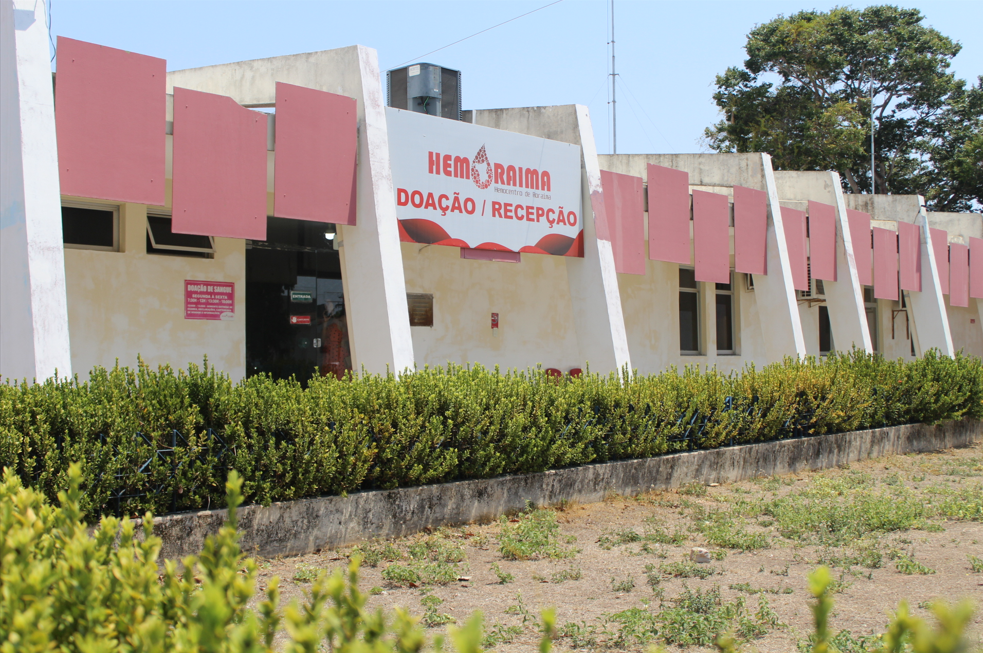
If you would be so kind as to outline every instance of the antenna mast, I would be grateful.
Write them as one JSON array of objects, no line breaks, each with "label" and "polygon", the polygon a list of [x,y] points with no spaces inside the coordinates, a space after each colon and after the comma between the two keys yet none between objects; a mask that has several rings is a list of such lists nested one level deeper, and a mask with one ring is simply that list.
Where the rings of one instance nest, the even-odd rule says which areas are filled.
[{"label": "antenna mast", "polygon": [[613,153],[617,155],[617,128],[616,105],[616,82],[615,59],[614,13],[614,0],[611,0],[611,47],[612,61],[611,65],[612,89],[612,115],[613,137]]}]

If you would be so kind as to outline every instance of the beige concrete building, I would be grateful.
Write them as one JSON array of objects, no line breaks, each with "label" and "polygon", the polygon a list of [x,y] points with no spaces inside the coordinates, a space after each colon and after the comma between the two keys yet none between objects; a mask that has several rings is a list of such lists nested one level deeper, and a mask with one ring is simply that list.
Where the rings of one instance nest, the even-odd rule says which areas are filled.
[{"label": "beige concrete building", "polygon": [[[646,374],[688,365],[714,366],[725,371],[855,347],[906,360],[934,348],[949,356],[959,351],[983,357],[983,299],[972,297],[966,307],[952,305],[939,269],[929,227],[944,230],[951,244],[983,238],[981,215],[927,213],[918,196],[860,196],[845,194],[835,172],[774,172],[768,155],[598,155],[588,112],[582,105],[465,111],[460,118],[471,129],[485,128],[574,145],[580,155],[579,204],[582,256],[440,244],[405,238],[394,162],[404,154],[390,150],[390,123],[375,51],[357,46],[348,48],[167,73],[165,204],[160,206],[60,194],[61,216],[43,215],[48,232],[64,242],[64,290],[70,370],[58,363],[58,372],[86,375],[93,366],[134,365],[138,356],[151,365],[183,366],[204,359],[238,380],[256,373],[301,377],[361,370],[377,373],[453,363],[521,368],[589,369],[605,373],[627,368]],[[598,227],[606,218],[602,170],[645,179],[649,165],[687,172],[690,190],[724,195],[733,214],[735,186],[758,190],[767,196],[766,275],[738,272],[735,262],[734,217],[728,219],[730,283],[698,281],[691,265],[644,258],[644,274],[619,273],[619,241]],[[267,154],[267,227],[265,240],[176,233],[172,228],[175,124],[173,95],[175,87],[221,95],[260,113],[270,132]],[[277,82],[354,98],[357,107],[356,222],[352,225],[276,217]],[[896,231],[901,222],[919,227],[922,291],[902,291],[897,301],[876,299],[855,259],[847,212],[869,213],[873,226]],[[809,279],[808,290],[796,290],[782,209],[807,210],[811,201],[835,207],[836,281]],[[37,359],[9,354],[32,328],[14,327],[51,289],[39,288],[19,307],[4,308],[2,328],[6,340],[0,363],[3,377],[44,376],[52,371]],[[230,297],[219,319],[194,319],[191,291],[209,287]],[[10,265],[4,255],[3,295],[30,269],[25,262]],[[4,89],[4,130],[13,130],[13,104],[29,99]],[[35,174],[23,166],[21,193],[51,194],[57,189],[32,183]],[[53,123],[31,127],[22,114],[15,125],[24,139],[28,129],[54,129]],[[644,241],[655,239],[646,205]],[[8,211],[5,207],[3,239],[10,239]]]}]

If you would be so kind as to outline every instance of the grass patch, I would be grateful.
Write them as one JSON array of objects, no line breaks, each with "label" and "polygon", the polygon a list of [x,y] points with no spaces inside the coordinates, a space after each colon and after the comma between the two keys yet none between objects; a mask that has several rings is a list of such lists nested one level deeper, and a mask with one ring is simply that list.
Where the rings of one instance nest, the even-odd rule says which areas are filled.
[{"label": "grass patch", "polygon": [[772,588],[754,588],[748,583],[737,583],[735,584],[730,584],[729,589],[742,592],[751,595],[755,595],[767,593],[775,595],[784,594],[792,594],[794,590],[790,587]]},{"label": "grass patch", "polygon": [[[690,561],[682,561],[680,562],[667,563],[659,565],[659,571],[666,577],[691,578],[705,579],[713,575],[722,573],[721,569],[708,565],[700,564]],[[646,570],[651,566],[649,565]]]},{"label": "grass patch", "polygon": [[349,552],[347,557],[350,559],[357,557],[361,558],[362,564],[373,568],[378,566],[382,562],[393,562],[402,558],[402,554],[399,548],[391,542],[370,542],[353,547]]},{"label": "grass patch", "polygon": [[719,633],[730,631],[740,640],[747,641],[762,637],[769,632],[769,628],[780,625],[776,616],[765,601],[759,604],[759,609],[755,616],[748,614],[744,597],[739,597],[728,604],[721,600],[719,587],[703,590],[692,590],[685,585],[682,594],[671,601],[673,605],[660,613],[656,619],[661,625],[660,634],[665,643],[681,646],[711,646]]},{"label": "grass patch", "polygon": [[554,573],[551,576],[551,582],[557,584],[567,581],[577,581],[582,579],[582,572],[580,568],[571,566],[569,569],[564,569]]},{"label": "grass patch", "polygon": [[975,573],[983,573],[983,558],[973,555],[968,555],[967,557],[970,563],[972,571]]},{"label": "grass patch", "polygon": [[482,642],[482,648],[491,649],[500,644],[511,644],[523,631],[521,627],[515,625],[509,626],[500,623],[496,623],[485,632]]},{"label": "grass patch", "polygon": [[635,581],[633,577],[629,576],[622,579],[619,579],[612,577],[611,581],[612,591],[619,593],[629,593],[635,588]]},{"label": "grass patch", "polygon": [[906,554],[900,554],[895,561],[896,568],[900,573],[908,575],[930,575],[936,573],[936,571],[917,561],[912,557]]},{"label": "grass patch", "polygon": [[523,560],[544,558],[557,559],[574,557],[580,551],[561,542],[558,522],[554,512],[542,509],[531,509],[519,515],[514,522],[502,517],[502,528],[499,538],[499,551],[506,560]]},{"label": "grass patch", "polygon": [[457,566],[442,562],[413,561],[407,564],[394,563],[386,567],[382,573],[382,579],[395,586],[406,587],[419,587],[429,585],[446,585],[456,580],[460,575]]},{"label": "grass patch", "polygon": [[305,565],[298,565],[293,576],[293,580],[297,582],[310,583],[316,580],[321,570],[316,568]]},{"label": "grass patch", "polygon": [[455,622],[455,620],[451,615],[440,613],[437,608],[445,602],[438,597],[431,594],[425,594],[421,600],[424,611],[421,621],[425,626],[433,627]]}]

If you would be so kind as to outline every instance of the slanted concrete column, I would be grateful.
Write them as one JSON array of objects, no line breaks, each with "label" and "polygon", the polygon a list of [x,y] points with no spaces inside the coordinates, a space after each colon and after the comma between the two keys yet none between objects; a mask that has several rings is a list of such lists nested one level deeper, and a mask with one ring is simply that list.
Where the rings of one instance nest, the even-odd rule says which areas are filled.
[{"label": "slanted concrete column", "polygon": [[168,72],[168,93],[176,86],[229,96],[244,106],[275,106],[275,82],[283,82],[349,96],[358,100],[358,153],[356,226],[339,227],[337,239],[341,242],[341,267],[353,368],[357,373],[363,368],[370,373],[400,372],[413,366],[414,359],[390,165],[384,101],[376,51],[360,45],[332,50]]},{"label": "slanted concrete column", "polygon": [[590,364],[592,371],[604,373],[626,369],[631,372],[630,357],[618,282],[611,242],[597,238],[594,216],[604,216],[604,203],[597,152],[588,109],[582,105],[576,105],[575,110],[583,161],[584,259],[570,258],[566,261],[577,337],[582,355]]},{"label": "slanted concrete column", "polygon": [[922,292],[913,292],[905,291],[906,304],[910,309],[912,336],[914,340],[916,356],[922,357],[927,350],[934,348],[944,355],[953,356],[954,350],[948,317],[942,292],[928,220],[923,198],[919,197],[920,206],[917,222],[920,232],[922,272]]},{"label": "slanted concrete column", "polygon": [[353,367],[357,373],[363,366],[367,372],[382,373],[389,369],[397,373],[413,367],[414,360],[402,258],[397,225],[395,198],[391,173],[387,126],[376,50],[357,46],[364,115],[359,135],[359,163],[357,173],[357,223],[355,227],[339,227],[345,301],[348,309]]},{"label": "slanted concrete column", "polygon": [[772,360],[779,360],[784,356],[805,357],[807,353],[793,282],[776,182],[770,155],[762,154],[762,164],[768,201],[767,252],[767,275],[754,275],[755,292],[764,342],[768,343]]},{"label": "slanted concrete column", "polygon": [[0,376],[6,379],[43,379],[55,374],[68,377],[72,374],[70,349],[53,92],[45,3],[32,0],[0,0]]},{"label": "slanted concrete column", "polygon": [[860,284],[849,225],[847,210],[838,173],[830,172],[830,180],[833,191],[836,211],[836,252],[837,282],[823,281],[834,345],[840,352],[846,352],[855,347],[869,353],[874,353],[866,316],[862,285]]}]

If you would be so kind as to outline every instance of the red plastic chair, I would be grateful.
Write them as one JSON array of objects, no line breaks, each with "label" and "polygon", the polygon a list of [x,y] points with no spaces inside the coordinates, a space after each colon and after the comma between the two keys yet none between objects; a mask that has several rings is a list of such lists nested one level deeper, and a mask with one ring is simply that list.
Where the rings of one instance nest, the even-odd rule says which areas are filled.
[{"label": "red plastic chair", "polygon": [[562,378],[563,374],[559,369],[553,368],[546,368],[545,372],[549,377],[556,378]]},{"label": "red plastic chair", "polygon": [[569,370],[569,376],[572,378],[576,378],[580,377],[582,373],[582,369],[580,368],[573,368]]}]

